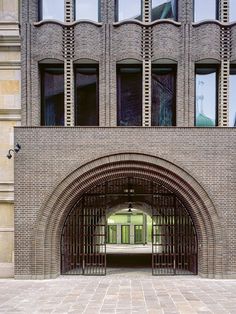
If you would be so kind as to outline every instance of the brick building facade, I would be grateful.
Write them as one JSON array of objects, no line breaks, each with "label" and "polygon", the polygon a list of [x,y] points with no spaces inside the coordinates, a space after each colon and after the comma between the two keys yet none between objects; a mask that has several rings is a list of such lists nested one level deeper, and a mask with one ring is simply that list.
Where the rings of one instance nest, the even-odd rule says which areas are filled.
[{"label": "brick building facade", "polygon": [[[236,61],[236,24],[229,20],[229,1],[219,1],[217,20],[193,21],[193,1],[160,1],[170,6],[176,4],[175,15],[155,18],[153,9],[162,10],[158,7],[151,7],[151,1],[144,0],[139,14],[132,19],[120,20],[119,15],[119,1],[117,6],[113,0],[101,0],[98,7],[99,19],[92,21],[74,18],[74,1],[65,1],[65,21],[44,19],[44,10],[36,0],[23,0],[21,29],[22,41],[22,126],[15,128],[15,141],[23,147],[15,159],[15,278],[53,278],[61,274],[61,235],[68,215],[83,195],[98,185],[117,179],[134,178],[160,184],[180,200],[192,220],[196,234],[197,266],[199,275],[211,278],[236,278],[236,233],[235,228],[236,214],[235,177],[236,161],[235,128],[229,127],[229,74]],[[216,111],[213,126],[197,124],[196,75],[207,74],[212,66],[215,70],[217,81]],[[97,106],[94,110],[94,99],[84,88],[92,74],[96,87]],[[54,104],[54,96],[47,90],[52,73],[58,78],[56,108]],[[161,97],[165,97],[164,115],[155,120],[154,116]],[[160,77],[163,73],[163,69],[173,76],[166,84]],[[85,96],[92,109],[88,113],[81,107]],[[126,85],[131,86],[133,102],[125,89]],[[133,87],[134,76],[141,88]],[[64,106],[58,110],[62,98]],[[130,106],[131,114],[125,111]],[[59,91],[60,83],[65,87]]]}]

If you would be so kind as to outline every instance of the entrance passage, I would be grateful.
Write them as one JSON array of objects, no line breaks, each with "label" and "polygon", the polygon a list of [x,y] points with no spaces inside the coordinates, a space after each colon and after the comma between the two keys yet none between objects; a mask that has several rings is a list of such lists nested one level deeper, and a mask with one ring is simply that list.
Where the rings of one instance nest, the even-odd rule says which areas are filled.
[{"label": "entrance passage", "polygon": [[[110,247],[120,241],[122,245],[147,245],[148,240],[146,223],[136,221],[134,224],[125,222],[121,224],[111,223],[111,217],[120,210],[126,211],[130,218],[133,214],[134,209],[137,209],[137,213],[142,212],[145,217],[151,216],[151,226],[149,240],[151,247],[150,269],[152,268],[153,275],[178,275],[197,274],[197,239],[194,225],[188,210],[180,199],[171,191],[162,185],[147,179],[132,177],[124,177],[105,182],[92,188],[83,195],[73,207],[66,219],[63,227],[61,239],[61,274],[84,275],[106,275],[107,257],[111,252],[107,251]],[[129,254],[130,263],[135,265],[135,252]],[[114,262],[119,264],[119,259]]]},{"label": "entrance passage", "polygon": [[[137,206],[141,206],[141,204],[132,203],[130,202],[128,207],[123,203],[123,209],[111,214],[107,219],[107,230],[106,253],[107,268],[119,268],[123,267],[136,268],[151,268],[152,260],[152,220],[150,216],[136,207]],[[122,205],[118,206],[122,208]]]}]

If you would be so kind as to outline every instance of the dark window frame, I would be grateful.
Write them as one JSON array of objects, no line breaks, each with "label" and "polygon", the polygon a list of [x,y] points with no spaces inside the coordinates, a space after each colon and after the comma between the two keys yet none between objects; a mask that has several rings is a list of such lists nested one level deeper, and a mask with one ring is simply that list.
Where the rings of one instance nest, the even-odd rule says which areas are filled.
[{"label": "dark window frame", "polygon": [[[63,75],[65,75],[64,70],[64,64],[60,63],[48,63],[46,64],[41,64],[39,65],[40,83],[40,126],[47,126],[44,122],[43,124],[43,120],[45,120],[44,115],[44,97],[43,99],[44,91],[44,81],[45,69],[50,68],[55,68],[62,69],[63,71]],[[65,96],[65,89],[63,92]],[[65,122],[64,120],[64,124],[65,126]]]},{"label": "dark window frame", "polygon": [[216,86],[215,95],[216,99],[215,108],[215,115],[216,117],[215,122],[215,126],[211,126],[213,127],[211,128],[218,127],[219,123],[219,119],[218,115],[219,111],[219,96],[218,98],[219,92],[219,81],[220,65],[218,64],[211,64],[205,63],[207,64],[195,64],[194,79],[194,126],[196,127],[200,127],[196,125],[196,82],[197,68],[202,69],[215,69],[216,71]]},{"label": "dark window frame", "polygon": [[[116,102],[117,100],[116,112],[117,116],[116,121],[116,126],[119,127],[125,127],[120,125],[119,124],[119,118],[118,113],[120,109],[120,102],[118,90],[120,91],[120,89],[119,84],[120,86],[120,81],[118,77],[119,71],[122,68],[140,68],[141,72],[141,82],[142,94],[142,98],[141,103],[143,103],[143,85],[142,87],[143,79],[143,65],[140,63],[134,64],[133,62],[132,64],[126,63],[122,63],[124,64],[117,64],[116,67]],[[143,123],[143,114],[141,109],[141,124],[139,125],[135,125],[134,127],[142,127]],[[134,126],[126,126],[128,127],[132,127]]]},{"label": "dark window frame", "polygon": [[[215,20],[219,20],[219,9],[220,7],[219,0],[215,0],[216,7],[215,14]],[[195,2],[198,0],[193,0],[192,15],[193,22],[197,23],[201,23],[203,21],[195,21]],[[212,19],[207,19],[210,20]]]},{"label": "dark window frame", "polygon": [[100,115],[99,96],[100,76],[99,74],[100,72],[100,68],[98,63],[93,63],[95,64],[89,63],[91,64],[84,63],[86,64],[75,64],[74,67],[74,116],[75,126],[80,126],[77,122],[77,114],[78,110],[77,105],[77,97],[78,99],[76,88],[76,70],[80,68],[82,69],[85,68],[96,68],[97,70],[98,75],[97,82],[96,90],[97,108],[97,125],[94,126],[99,126],[100,119]]},{"label": "dark window frame", "polygon": [[[178,21],[179,19],[179,0],[175,0],[176,2],[176,10],[175,15],[176,13],[176,19],[172,19],[175,21]],[[155,21],[154,19],[153,21],[152,14],[152,0],[151,1],[151,22]],[[171,19],[166,19],[169,20],[173,20]]]},{"label": "dark window frame", "polygon": [[[159,126],[162,127],[173,127],[177,125],[177,89],[177,74],[178,68],[177,64],[152,64],[151,71],[151,94],[152,92],[152,69],[154,68],[161,69],[168,68],[172,68],[173,70],[175,81],[175,93],[174,91],[175,107],[173,112],[172,121],[172,125],[170,126]],[[153,127],[157,127],[153,125],[152,124],[152,98],[151,101],[151,126]]]},{"label": "dark window frame", "polygon": [[[131,20],[133,19],[127,19],[120,21],[119,20],[119,0],[115,0],[114,9],[114,18],[115,22],[121,22]],[[143,19],[143,0],[139,0],[140,2],[140,8],[141,22]]]}]

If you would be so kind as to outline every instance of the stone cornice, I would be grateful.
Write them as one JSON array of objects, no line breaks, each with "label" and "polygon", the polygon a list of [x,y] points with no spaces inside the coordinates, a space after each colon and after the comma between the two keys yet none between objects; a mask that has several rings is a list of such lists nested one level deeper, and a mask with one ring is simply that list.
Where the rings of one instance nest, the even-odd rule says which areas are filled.
[{"label": "stone cornice", "polygon": [[[12,182],[8,182],[4,183],[0,183],[0,202],[3,203],[13,203],[14,201],[14,183]],[[7,155],[7,152],[6,153]]]},{"label": "stone cornice", "polygon": [[21,61],[15,60],[10,60],[8,61],[0,61],[0,69],[14,69],[12,68],[17,69],[15,68],[20,69],[21,67]]},{"label": "stone cornice", "polygon": [[21,119],[21,109],[0,109],[0,121],[20,121]]}]

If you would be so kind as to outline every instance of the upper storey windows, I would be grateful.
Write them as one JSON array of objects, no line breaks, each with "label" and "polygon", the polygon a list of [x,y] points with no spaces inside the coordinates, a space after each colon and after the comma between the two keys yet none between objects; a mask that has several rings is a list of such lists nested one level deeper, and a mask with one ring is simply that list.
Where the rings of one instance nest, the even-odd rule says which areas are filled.
[{"label": "upper storey windows", "polygon": [[41,19],[45,20],[46,19],[53,19],[61,21],[64,21],[64,0],[57,0],[56,6],[55,4],[55,0],[42,0],[41,3]]},{"label": "upper storey windows", "polygon": [[142,1],[140,0],[134,0],[130,1],[126,0],[117,0],[116,3],[116,21],[120,21],[128,19],[136,19],[140,20],[142,19],[141,8]]},{"label": "upper storey windows", "polygon": [[229,0],[229,21],[231,22],[236,21],[236,0]]},{"label": "upper storey windows", "polygon": [[76,0],[75,3],[75,19],[78,20],[84,20],[84,19],[93,21],[98,22],[100,19],[100,1],[98,0]]},{"label": "upper storey windows", "polygon": [[195,84],[195,125],[203,127],[211,127],[217,125],[217,86],[218,84],[217,79],[218,75],[218,71],[216,66],[197,66],[196,69]]},{"label": "upper storey windows", "polygon": [[177,20],[177,0],[152,0],[152,21],[154,21],[160,19],[170,19]]},{"label": "upper storey windows", "polygon": [[229,126],[232,127],[236,127],[236,67],[234,66],[235,67],[231,67],[230,71],[229,84]]},{"label": "upper storey windows", "polygon": [[[153,21],[161,19],[168,19],[177,20],[177,0],[150,0],[151,10],[151,20]],[[142,1],[140,0],[134,0],[130,1],[126,0],[117,0],[116,3],[116,21],[121,21],[129,19],[133,19],[142,20]]]},{"label": "upper storey windows", "polygon": [[216,19],[218,18],[217,9],[217,0],[194,0],[194,21],[197,22],[204,21],[202,20]]},{"label": "upper storey windows", "polygon": [[158,66],[156,65],[152,67],[152,89],[151,118],[151,126],[172,126],[176,125],[176,67],[170,66]]},{"label": "upper storey windows", "polygon": [[117,68],[117,110],[118,108],[117,117],[117,126],[142,126],[142,69],[140,65],[122,65]]},{"label": "upper storey windows", "polygon": [[64,70],[62,65],[49,65],[41,67],[41,125],[48,126],[64,126]]},{"label": "upper storey windows", "polygon": [[[100,15],[100,4],[101,0],[74,0],[73,4],[74,20],[90,20],[95,22],[99,22],[101,20]],[[130,1],[126,0],[115,0],[115,21],[121,21],[131,19],[136,19],[142,21],[142,8],[143,0],[134,0]],[[150,5],[151,9],[150,16],[150,20],[154,21],[161,19],[168,19],[177,20],[177,0],[150,0]],[[55,0],[39,0],[40,6],[40,19],[44,20],[47,19],[52,19],[62,21],[64,21],[65,11],[65,5],[64,0],[57,0],[57,3],[55,7]]]},{"label": "upper storey windows", "polygon": [[[209,20],[218,19],[219,17],[219,13],[220,9],[219,5],[220,1],[218,0],[193,0],[194,6],[194,20],[195,22],[199,22],[205,20]],[[228,19],[229,22],[232,22],[236,21],[236,1],[234,0],[228,0],[228,8],[229,12]],[[227,11],[226,6],[225,7],[225,11]]]},{"label": "upper storey windows", "polygon": [[[74,3],[75,20],[91,20],[97,22],[100,20],[100,0],[75,0]],[[41,3],[40,12],[40,18],[43,20],[48,19],[52,19],[62,21],[64,21],[64,11],[65,7],[64,4],[64,0],[57,0],[55,6],[55,0],[41,0],[40,3]]]}]

